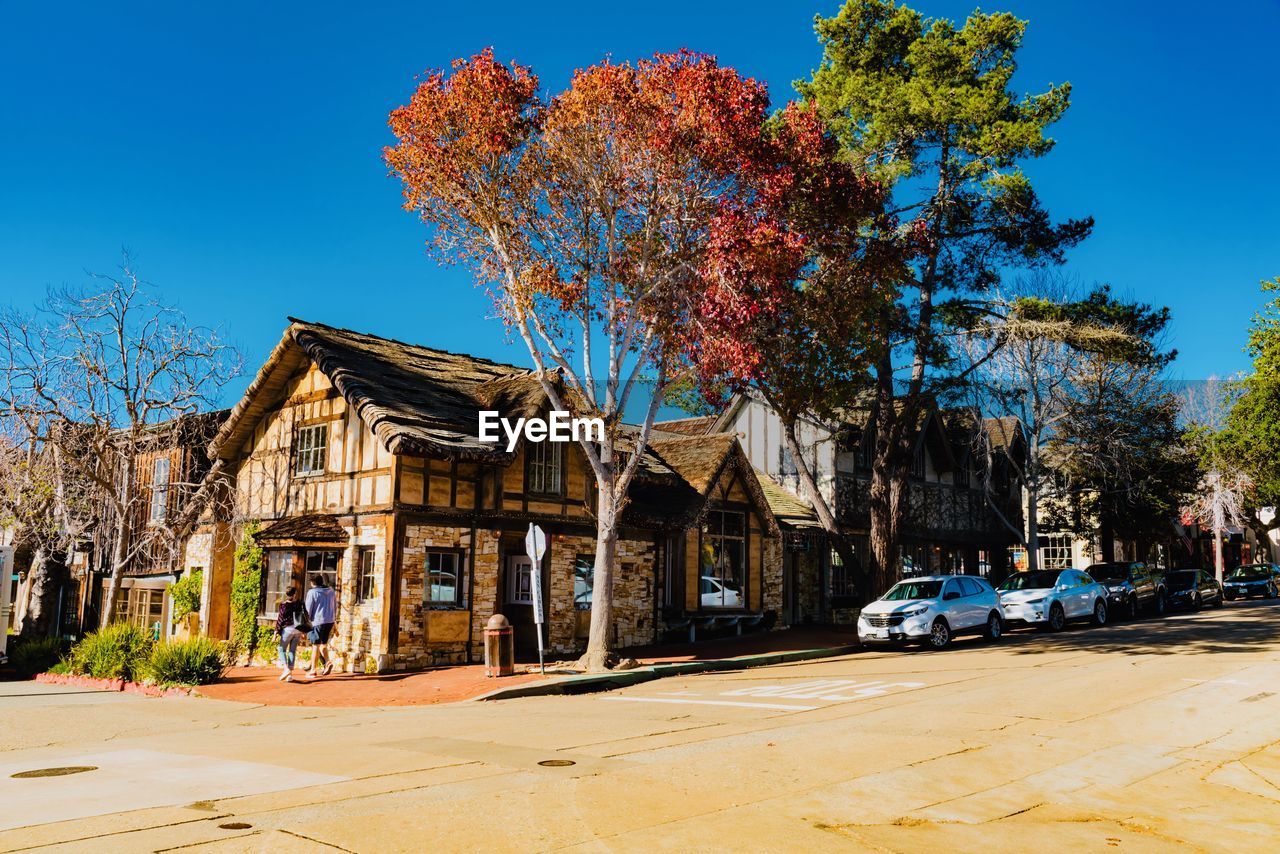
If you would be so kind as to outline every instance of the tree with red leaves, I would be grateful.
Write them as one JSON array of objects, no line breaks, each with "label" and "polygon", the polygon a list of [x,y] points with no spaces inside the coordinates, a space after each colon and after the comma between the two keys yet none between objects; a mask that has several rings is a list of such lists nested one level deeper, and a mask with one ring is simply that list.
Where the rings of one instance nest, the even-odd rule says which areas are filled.
[{"label": "tree with red leaves", "polygon": [[803,451],[798,432],[802,421],[816,419],[830,423],[833,436],[840,413],[867,388],[873,356],[874,319],[892,302],[894,285],[909,276],[910,244],[897,238],[896,223],[885,213],[884,187],[840,159],[838,143],[811,106],[792,103],[771,121],[767,142],[771,168],[758,170],[749,208],[728,208],[715,220],[703,274],[708,284],[702,304],[698,362],[704,395],[713,399],[728,390],[760,397],[780,418],[783,442],[795,463],[803,492],[847,567],[857,565],[834,508],[820,491],[812,455]]},{"label": "tree with red leaves", "polygon": [[[504,321],[525,341],[552,407],[580,416],[601,418],[608,427],[604,442],[581,444],[597,482],[597,543],[590,636],[582,664],[592,671],[612,664],[612,588],[620,515],[666,387],[689,374],[690,356],[696,354],[704,275],[717,222],[729,216],[751,217],[743,192],[770,184],[764,143],[768,101],[765,87],[704,55],[683,51],[632,64],[604,62],[575,73],[568,89],[548,100],[539,94],[537,77],[526,66],[501,64],[487,51],[454,64],[451,73],[431,73],[389,121],[398,143],[384,152],[388,165],[404,184],[404,205],[434,229],[434,252],[445,261],[466,263],[489,290]],[[621,420],[629,402],[645,393],[650,395],[639,430],[625,430]]]}]

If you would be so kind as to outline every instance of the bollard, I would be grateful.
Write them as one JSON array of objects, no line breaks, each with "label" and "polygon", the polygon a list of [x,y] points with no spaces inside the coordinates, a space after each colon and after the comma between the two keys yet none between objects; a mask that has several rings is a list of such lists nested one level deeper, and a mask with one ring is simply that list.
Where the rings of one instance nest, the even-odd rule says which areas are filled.
[{"label": "bollard", "polygon": [[515,670],[514,659],[514,641],[513,630],[507,618],[501,614],[495,614],[487,622],[484,633],[484,641],[485,673],[486,677],[498,677],[514,675]]}]

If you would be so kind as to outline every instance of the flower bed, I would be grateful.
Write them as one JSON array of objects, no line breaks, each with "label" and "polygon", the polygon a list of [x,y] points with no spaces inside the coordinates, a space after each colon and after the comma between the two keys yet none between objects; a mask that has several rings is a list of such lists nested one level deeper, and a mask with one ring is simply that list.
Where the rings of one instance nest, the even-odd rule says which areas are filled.
[{"label": "flower bed", "polygon": [[189,696],[193,695],[193,689],[188,687],[167,687],[118,679],[107,679],[67,674],[42,673],[35,676],[35,680],[42,683],[103,690],[118,691],[153,697],[168,697]]}]

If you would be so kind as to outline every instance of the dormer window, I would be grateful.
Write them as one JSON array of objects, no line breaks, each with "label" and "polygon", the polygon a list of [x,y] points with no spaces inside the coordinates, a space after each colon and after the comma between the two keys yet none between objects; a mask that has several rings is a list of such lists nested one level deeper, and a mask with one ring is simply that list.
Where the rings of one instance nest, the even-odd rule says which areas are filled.
[{"label": "dormer window", "polygon": [[322,474],[326,471],[328,423],[297,428],[295,444],[295,476],[302,477]]},{"label": "dormer window", "polygon": [[152,474],[150,510],[149,518],[152,524],[162,524],[166,521],[170,478],[170,460],[166,457],[161,457],[154,460]]}]

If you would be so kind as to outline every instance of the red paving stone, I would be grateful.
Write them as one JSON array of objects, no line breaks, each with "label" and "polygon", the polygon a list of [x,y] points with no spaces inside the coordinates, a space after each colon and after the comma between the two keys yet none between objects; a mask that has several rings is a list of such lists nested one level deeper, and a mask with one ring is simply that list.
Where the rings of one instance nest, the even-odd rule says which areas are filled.
[{"label": "red paving stone", "polygon": [[[286,706],[332,706],[337,707],[429,705],[470,699],[497,689],[556,677],[525,673],[503,678],[486,678],[481,664],[375,675],[335,674],[310,680],[297,671],[293,682],[279,682],[279,670],[276,666],[232,667],[220,682],[198,688],[199,695],[213,699]],[[856,643],[856,634],[830,629],[795,629],[682,644],[642,647],[621,651],[622,656],[637,658],[642,664],[678,661],[711,660],[766,653],[840,646]]]}]

